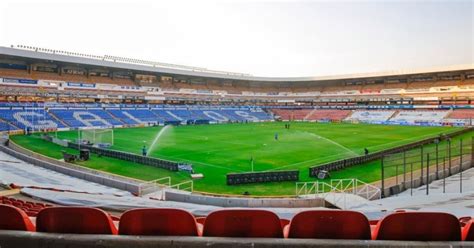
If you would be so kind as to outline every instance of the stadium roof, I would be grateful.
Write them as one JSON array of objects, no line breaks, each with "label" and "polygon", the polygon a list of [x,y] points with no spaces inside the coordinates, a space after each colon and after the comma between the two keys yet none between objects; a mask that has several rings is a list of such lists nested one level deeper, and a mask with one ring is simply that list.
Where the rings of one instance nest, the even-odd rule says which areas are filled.
[{"label": "stadium roof", "polygon": [[434,73],[471,70],[474,70],[474,64],[456,65],[450,66],[419,69],[367,73],[323,76],[311,77],[263,77],[231,72],[217,71],[210,70],[203,68],[170,64],[133,59],[129,59],[110,55],[100,56],[60,51],[56,50],[22,46],[17,46],[23,49],[16,48],[4,47],[0,46],[0,56],[4,55],[23,58],[43,60],[102,67],[141,71],[166,74],[211,78],[252,81],[269,82],[312,82],[334,80],[391,77],[406,75],[410,75]]}]

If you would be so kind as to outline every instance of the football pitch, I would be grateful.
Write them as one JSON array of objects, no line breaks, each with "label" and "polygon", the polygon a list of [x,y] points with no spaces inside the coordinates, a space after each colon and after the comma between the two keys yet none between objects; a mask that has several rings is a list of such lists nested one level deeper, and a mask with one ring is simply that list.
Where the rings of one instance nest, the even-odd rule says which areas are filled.
[{"label": "football pitch", "polygon": [[[448,133],[459,129],[450,127],[432,127],[331,123],[318,123],[292,122],[289,129],[285,129],[285,123],[281,122],[265,123],[231,124],[185,126],[169,126],[163,132],[161,127],[123,128],[114,130],[114,145],[110,148],[138,154],[142,154],[142,147],[145,145],[149,151],[149,156],[175,161],[180,161],[192,164],[195,172],[204,174],[204,178],[195,180],[193,188],[197,191],[228,194],[241,194],[246,191],[253,195],[293,195],[295,191],[295,182],[266,183],[231,186],[226,185],[226,174],[255,171],[300,170],[300,181],[315,181],[316,179],[308,176],[308,168],[315,165],[363,154],[365,148],[373,152],[413,142],[425,138],[437,136],[442,133]],[[190,176],[185,172],[172,172],[162,169],[133,163],[116,159],[92,155],[91,160],[77,163],[83,166],[112,173],[144,180],[151,180],[171,175],[173,184],[190,180]],[[332,173],[332,178],[357,178],[366,182],[372,182],[380,179],[380,168],[378,160]],[[64,148],[52,143],[40,139],[38,134],[29,136],[13,136],[12,140],[22,146],[45,155],[59,159]],[[78,131],[57,132],[58,138],[73,140],[77,139]]]}]

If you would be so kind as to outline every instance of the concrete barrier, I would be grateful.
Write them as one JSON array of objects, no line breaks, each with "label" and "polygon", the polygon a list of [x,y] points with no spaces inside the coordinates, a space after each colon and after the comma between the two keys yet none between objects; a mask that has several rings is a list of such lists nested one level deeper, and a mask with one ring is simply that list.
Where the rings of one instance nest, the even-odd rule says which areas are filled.
[{"label": "concrete barrier", "polygon": [[10,140],[7,146],[0,145],[0,150],[14,157],[37,166],[55,171],[67,175],[88,181],[114,188],[130,192],[134,194],[139,194],[139,185],[144,181],[137,180],[90,169],[84,167],[61,161],[31,151],[19,146]]},{"label": "concrete barrier", "polygon": [[260,198],[238,197],[232,197],[214,196],[198,194],[187,192],[171,190],[166,190],[165,195],[165,199],[171,201],[191,203],[224,207],[253,207],[258,208],[267,207],[290,208],[298,208],[321,207],[325,207],[325,200],[321,198],[304,199],[302,198]]},{"label": "concrete barrier", "polygon": [[11,231],[0,231],[0,247],[5,248],[17,248],[21,247],[38,248],[94,248],[98,247],[105,248],[127,248],[131,247],[140,248],[159,248],[163,247],[188,248],[198,248],[202,247],[223,248],[239,247],[260,248],[316,247],[336,248],[343,247],[389,247],[393,248],[404,247],[474,247],[474,242],[431,242],[409,241],[390,241],[368,240],[339,240],[317,239],[296,239],[254,238],[230,238],[208,237],[186,237],[164,236],[137,236],[115,235],[94,235],[56,234],[33,232]]}]

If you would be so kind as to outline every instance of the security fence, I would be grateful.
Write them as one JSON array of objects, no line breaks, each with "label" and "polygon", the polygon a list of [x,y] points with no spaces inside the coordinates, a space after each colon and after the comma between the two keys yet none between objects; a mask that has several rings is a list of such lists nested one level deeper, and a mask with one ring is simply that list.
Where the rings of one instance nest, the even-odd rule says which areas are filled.
[{"label": "security fence", "polygon": [[[429,183],[435,180],[443,179],[459,172],[460,193],[462,190],[462,170],[473,167],[474,159],[474,145],[473,138],[463,139],[452,141],[450,137],[443,139],[436,139],[433,143],[421,145],[413,149],[396,153],[384,155],[381,160],[381,183],[382,197],[389,195],[396,194],[403,190],[410,189],[423,185],[427,185],[425,194],[429,194]],[[445,181],[443,181],[443,193],[445,190]]]}]

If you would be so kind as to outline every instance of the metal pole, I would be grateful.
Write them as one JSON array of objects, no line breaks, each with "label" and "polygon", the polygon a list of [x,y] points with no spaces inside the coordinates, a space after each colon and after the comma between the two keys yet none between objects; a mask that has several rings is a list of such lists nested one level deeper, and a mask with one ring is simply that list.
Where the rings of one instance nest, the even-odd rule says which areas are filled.
[{"label": "metal pole", "polygon": [[385,192],[384,177],[384,157],[386,156],[382,156],[381,161],[381,191],[382,189],[381,194],[381,198],[384,198],[385,197],[384,190]]},{"label": "metal pole", "polygon": [[423,185],[423,178],[424,170],[423,172],[424,167],[423,169],[424,159],[423,147],[422,145],[420,149],[421,151],[421,155],[420,170],[421,171],[420,178],[420,185]]},{"label": "metal pole", "polygon": [[403,175],[404,187],[405,189],[406,179],[406,151],[404,151],[403,154]]},{"label": "metal pole", "polygon": [[439,160],[439,142],[436,142],[436,177],[435,177],[437,181],[439,178],[438,174],[439,172],[439,164],[438,166]]},{"label": "metal pole", "polygon": [[411,184],[410,189],[410,194],[412,197],[413,193],[413,163],[411,163],[410,166],[411,171],[410,174],[410,180]]},{"label": "metal pole", "polygon": [[398,187],[398,163],[396,163],[395,168],[396,172],[395,170],[396,178],[396,184]]},{"label": "metal pole", "polygon": [[451,169],[452,165],[451,161],[452,163],[451,154],[451,141],[452,140],[448,139],[448,169],[449,167],[448,172],[449,172],[448,174],[450,177],[452,173]]},{"label": "metal pole", "polygon": [[429,153],[426,154],[427,158],[426,173],[426,195],[429,195],[429,169],[430,163],[429,165],[430,160]]},{"label": "metal pole", "polygon": [[446,157],[444,157],[443,160],[443,193],[445,193],[446,179],[446,171],[445,167],[446,163]]},{"label": "metal pole", "polygon": [[462,177],[463,167],[462,169],[463,165],[463,142],[461,138],[460,141],[460,166],[459,164],[460,170],[460,174],[459,172],[460,178],[460,193],[462,193]]},{"label": "metal pole", "polygon": [[471,165],[469,166],[474,167],[474,136],[472,137],[471,138]]}]

